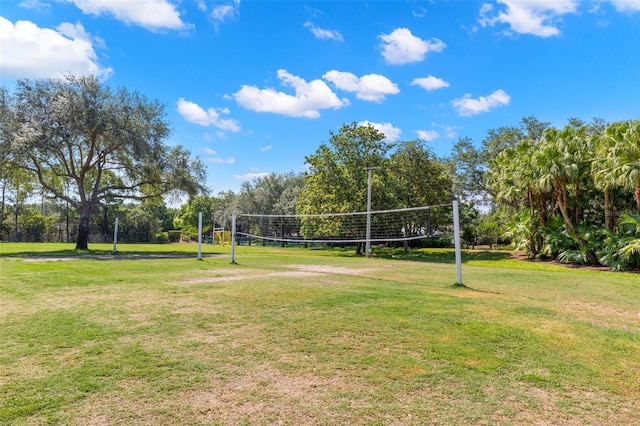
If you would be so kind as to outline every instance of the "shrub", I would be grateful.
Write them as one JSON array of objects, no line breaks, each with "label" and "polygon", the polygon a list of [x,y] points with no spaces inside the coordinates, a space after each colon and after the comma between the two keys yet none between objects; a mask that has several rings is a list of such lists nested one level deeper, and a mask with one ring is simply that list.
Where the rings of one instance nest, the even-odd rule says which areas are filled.
[{"label": "shrub", "polygon": [[160,233],[156,233],[154,237],[154,242],[160,244],[165,244],[169,243],[169,234],[166,232],[158,232]]}]

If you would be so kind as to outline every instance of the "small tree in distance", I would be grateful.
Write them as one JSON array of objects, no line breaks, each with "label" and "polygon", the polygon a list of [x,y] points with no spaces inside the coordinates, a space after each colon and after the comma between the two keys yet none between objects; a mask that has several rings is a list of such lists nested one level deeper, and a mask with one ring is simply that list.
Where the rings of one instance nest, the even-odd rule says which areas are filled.
[{"label": "small tree in distance", "polygon": [[[191,196],[204,191],[205,169],[201,161],[190,159],[190,153],[181,146],[171,147],[164,143],[171,133],[163,107],[158,101],[151,101],[139,94],[122,88],[112,89],[92,76],[67,76],[61,79],[23,80],[18,82],[15,94],[15,118],[18,123],[17,130],[11,138],[13,154],[22,161],[17,164],[35,175],[46,196],[66,201],[79,212],[79,218],[76,249],[88,249],[90,215],[102,200],[124,199],[141,200],[157,198],[169,194],[187,194]],[[70,190],[65,192],[65,185],[69,185]]]}]

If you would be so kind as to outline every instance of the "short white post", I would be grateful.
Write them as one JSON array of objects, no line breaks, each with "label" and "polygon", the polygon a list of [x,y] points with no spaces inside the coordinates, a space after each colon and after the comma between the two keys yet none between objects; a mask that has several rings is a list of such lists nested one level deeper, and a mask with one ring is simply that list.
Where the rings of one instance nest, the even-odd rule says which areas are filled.
[{"label": "short white post", "polygon": [[366,229],[366,233],[365,254],[367,258],[371,257],[371,198],[372,176],[372,172],[373,168],[367,168],[368,174],[367,199]]},{"label": "short white post", "polygon": [[198,221],[198,260],[202,260],[202,212],[199,212]]},{"label": "short white post", "polygon": [[453,205],[454,232],[455,259],[456,261],[456,282],[458,285],[462,285],[461,258],[461,244],[460,233],[459,210],[459,205],[457,200],[453,200]]},{"label": "short white post", "polygon": [[236,230],[236,216],[237,218],[236,212],[233,212],[232,217],[231,241],[231,263],[235,265],[235,250]]},{"label": "short white post", "polygon": [[117,217],[115,219],[114,231],[114,235],[113,240],[114,240],[113,251],[115,254],[117,251],[117,247],[118,229],[119,221]]}]

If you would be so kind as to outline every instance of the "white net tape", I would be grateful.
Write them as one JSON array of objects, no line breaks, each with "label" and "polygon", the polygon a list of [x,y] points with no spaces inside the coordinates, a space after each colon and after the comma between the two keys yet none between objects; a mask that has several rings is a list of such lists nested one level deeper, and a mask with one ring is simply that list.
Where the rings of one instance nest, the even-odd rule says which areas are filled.
[{"label": "white net tape", "polygon": [[277,215],[239,214],[236,225],[236,232],[239,237],[272,241],[316,243],[361,243],[367,241],[366,223],[368,215],[370,219],[370,242],[406,241],[453,234],[452,204],[439,205],[379,211],[305,215]]}]

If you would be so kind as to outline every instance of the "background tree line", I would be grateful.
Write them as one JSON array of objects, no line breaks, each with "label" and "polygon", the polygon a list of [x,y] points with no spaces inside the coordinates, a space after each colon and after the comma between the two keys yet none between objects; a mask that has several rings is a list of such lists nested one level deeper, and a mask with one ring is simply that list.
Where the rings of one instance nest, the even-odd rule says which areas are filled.
[{"label": "background tree line", "polygon": [[[243,183],[238,193],[227,191],[212,197],[206,194],[204,165],[182,147],[170,147],[165,143],[171,132],[162,105],[135,92],[110,87],[92,77],[69,76],[61,79],[19,81],[14,91],[0,87],[0,236],[4,240],[43,241],[75,241],[77,248],[86,248],[89,240],[111,241],[115,216],[120,219],[120,236],[124,242],[162,242],[197,238],[197,213],[203,211],[205,230],[230,229],[232,211],[271,214],[298,214],[366,211],[368,169],[372,170],[372,210],[379,210],[439,204],[457,199],[462,202],[463,237],[467,245],[511,243],[532,257],[556,259],[565,262],[606,265],[616,269],[640,268],[640,119],[609,123],[597,118],[589,123],[571,117],[561,130],[530,115],[516,125],[491,129],[479,145],[467,137],[457,140],[449,157],[437,157],[424,141],[386,142],[384,135],[372,127],[346,123],[305,159],[310,169],[303,173],[274,173]],[[182,197],[189,200],[176,209],[167,207]]]}]

